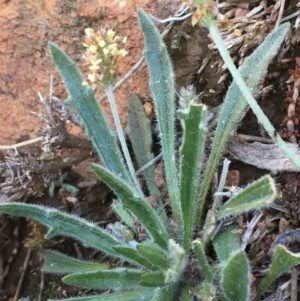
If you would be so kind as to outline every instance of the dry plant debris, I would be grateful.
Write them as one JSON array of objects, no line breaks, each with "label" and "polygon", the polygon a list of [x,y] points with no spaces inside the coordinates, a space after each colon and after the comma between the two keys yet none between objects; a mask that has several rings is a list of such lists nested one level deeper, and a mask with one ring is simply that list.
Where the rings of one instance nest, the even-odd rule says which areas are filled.
[{"label": "dry plant debris", "polygon": [[[290,7],[286,8],[284,1],[278,1],[273,5],[268,5],[268,1],[264,0],[254,7],[252,7],[260,1],[246,1],[248,2],[227,1],[220,4],[220,10],[224,17],[219,27],[227,48],[236,64],[239,66],[243,63],[245,57],[250,54],[252,50],[258,46],[264,39],[268,33],[269,33],[283,21],[281,9],[285,9],[286,12],[295,11],[297,2],[291,2]],[[219,55],[213,42],[208,46],[212,51],[209,52],[207,57],[203,61],[201,67],[198,71],[198,74],[201,74],[207,66],[213,68],[219,77],[218,83],[220,84],[225,81],[229,74],[226,67]],[[294,43],[300,39],[294,37],[299,36],[299,30],[297,27],[295,35],[287,41],[286,45],[279,55],[280,59]]]},{"label": "dry plant debris", "polygon": [[79,138],[69,133],[66,128],[67,124],[71,121],[77,125],[82,126],[77,116],[57,98],[53,94],[53,83],[51,79],[50,88],[50,95],[49,99],[45,98],[40,95],[40,102],[45,106],[46,114],[36,114],[47,124],[41,128],[40,133],[43,147],[35,149],[35,153],[26,152],[15,148],[8,151],[5,157],[5,161],[0,164],[0,175],[3,180],[0,186],[0,190],[2,201],[13,201],[32,196],[42,196],[44,190],[50,183],[54,179],[58,178],[62,170],[77,164],[90,157],[92,153],[92,148],[90,142],[86,139]]},{"label": "dry plant debris", "polygon": [[[287,159],[280,149],[274,144],[264,144],[259,142],[249,143],[245,142],[241,142],[237,137],[231,137],[228,142],[226,149],[226,152],[230,154],[230,156],[236,160],[238,160],[250,165],[256,166],[258,168],[268,170],[275,174],[282,172],[297,172],[298,170],[289,159]],[[295,156],[300,156],[300,151],[296,144],[288,144],[289,148],[295,153]]]}]

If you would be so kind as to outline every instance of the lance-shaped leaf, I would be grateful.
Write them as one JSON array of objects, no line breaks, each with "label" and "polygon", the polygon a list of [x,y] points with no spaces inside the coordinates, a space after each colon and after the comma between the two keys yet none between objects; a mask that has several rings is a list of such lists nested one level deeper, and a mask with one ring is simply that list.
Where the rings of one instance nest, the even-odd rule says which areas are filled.
[{"label": "lance-shaped leaf", "polygon": [[161,268],[162,269],[168,269],[169,265],[168,259],[166,253],[160,248],[157,245],[153,244],[146,243],[142,243],[137,246],[137,251],[155,266],[157,266]]},{"label": "lance-shaped leaf", "polygon": [[225,229],[221,232],[220,232],[214,237],[213,242],[214,249],[221,264],[224,264],[228,259],[232,253],[240,249],[241,241],[241,236],[237,230],[240,228],[236,225],[231,225]]},{"label": "lance-shaped leaf", "polygon": [[93,164],[92,169],[117,195],[122,202],[125,209],[129,209],[138,219],[143,225],[147,231],[156,243],[162,248],[166,249],[168,244],[168,236],[165,228],[162,222],[154,210],[149,203],[145,200],[139,197],[136,192],[132,188],[119,178],[103,167],[99,165]]},{"label": "lance-shaped leaf", "polygon": [[90,289],[95,289],[104,290],[113,288],[115,290],[128,289],[137,288],[142,276],[145,272],[138,270],[126,268],[114,268],[116,269],[98,271],[86,273],[74,273],[66,276],[62,278],[62,281],[67,284],[72,285],[83,287]]},{"label": "lance-shaped leaf", "polygon": [[145,39],[145,45],[144,56],[148,66],[150,77],[150,87],[155,105],[155,111],[156,119],[158,123],[159,133],[164,159],[166,178],[169,187],[170,203],[172,208],[172,212],[174,220],[182,225],[182,216],[181,207],[179,199],[178,183],[176,166],[175,149],[175,131],[174,127],[175,113],[175,87],[174,74],[170,58],[168,54],[167,49],[157,29],[149,17],[143,10],[139,8],[138,11],[139,22]]},{"label": "lance-shaped leaf", "polygon": [[121,243],[115,238],[96,225],[82,218],[59,211],[59,210],[37,205],[21,203],[6,203],[0,204],[0,212],[4,212],[13,215],[27,217],[37,221],[45,226],[49,227],[49,231],[45,236],[46,239],[50,239],[56,236],[62,236],[71,237],[80,241],[84,245],[94,248],[110,255],[120,257],[120,255],[112,249],[112,247]]},{"label": "lance-shaped leaf", "polygon": [[154,293],[154,289],[146,289],[144,286],[142,289],[138,289],[127,291],[120,291],[112,293],[104,293],[99,295],[95,295],[82,297],[78,297],[59,299],[48,299],[48,301],[101,301],[134,301],[148,301],[152,297]]},{"label": "lance-shaped leaf", "polygon": [[300,255],[290,252],[286,247],[282,245],[278,245],[275,250],[274,257],[273,257],[271,265],[267,274],[260,284],[257,291],[257,295],[254,301],[258,301],[262,295],[275,279],[279,277],[281,275],[288,270],[297,265],[300,264]]},{"label": "lance-shaped leaf", "polygon": [[162,286],[165,284],[164,281],[164,277],[165,277],[163,272],[155,271],[157,272],[152,272],[144,274],[141,278],[140,285],[150,287],[157,287]]},{"label": "lance-shaped leaf", "polygon": [[90,88],[86,87],[82,85],[84,79],[79,69],[67,54],[59,48],[56,44],[49,42],[49,48],[54,62],[58,68],[69,94],[69,97],[66,104],[71,106],[76,110],[84,124],[86,133],[91,140],[104,165],[114,173],[117,174],[130,184],[131,180],[122,156],[117,144],[116,140],[109,127],[107,121],[101,108],[98,104],[94,96],[94,91]]},{"label": "lance-shaped leaf", "polygon": [[[206,200],[206,196],[209,189],[211,181],[213,177],[215,169],[228,137],[245,109],[247,104],[246,100],[235,81],[230,86],[226,95],[225,100],[220,113],[219,120],[210,156],[209,158],[201,187],[199,199],[200,201],[198,211],[198,223],[201,224],[203,209]],[[239,70],[240,75],[244,78],[245,82],[252,93],[254,91],[263,73],[277,52],[286,35],[288,29],[287,26],[280,26],[269,35],[266,38],[263,42],[250,56],[246,58],[243,64]]]},{"label": "lance-shaped leaf", "polygon": [[[149,119],[147,117],[141,101],[137,95],[134,94],[129,97],[128,128],[128,134],[130,138],[131,144],[135,154],[136,159],[140,168],[142,167],[152,160],[154,157],[151,150],[153,141],[152,140],[151,124]],[[167,219],[160,193],[160,192],[154,180],[154,166],[152,166],[142,173],[146,181],[148,189],[151,195],[155,197],[159,205],[159,215],[166,221]]]},{"label": "lance-shaped leaf", "polygon": [[219,210],[216,215],[216,219],[218,220],[226,218],[230,216],[235,216],[239,214],[264,207],[270,204],[276,197],[276,190],[275,186],[274,181],[271,177],[267,175],[254,182],[247,187],[240,193],[232,198],[223,206]]},{"label": "lance-shaped leaf", "polygon": [[137,226],[135,225],[133,217],[124,209],[122,203],[118,200],[113,200],[111,207],[115,212],[128,227],[135,233],[137,232]]},{"label": "lance-shaped leaf", "polygon": [[118,245],[112,248],[114,249],[114,250],[125,257],[130,258],[131,260],[131,262],[137,262],[138,264],[143,266],[152,270],[157,270],[160,268],[157,266],[152,264],[148,259],[143,256],[135,249],[128,246]]},{"label": "lance-shaped leaf", "polygon": [[57,273],[61,274],[81,272],[88,272],[95,271],[103,269],[106,269],[110,266],[107,264],[102,264],[94,262],[81,260],[70,257],[59,252],[50,250],[45,250],[44,255],[45,259],[42,268],[42,272],[53,273]]},{"label": "lance-shaped leaf", "polygon": [[221,274],[221,287],[224,297],[229,301],[245,301],[249,300],[250,286],[250,269],[248,260],[246,254],[240,250],[232,254],[222,269]]},{"label": "lance-shaped leaf", "polygon": [[201,169],[201,164],[204,148],[207,129],[205,124],[207,108],[203,105],[190,105],[187,109],[178,111],[178,113],[182,120],[184,136],[180,152],[181,153],[180,172],[181,177],[180,182],[180,195],[183,218],[183,222],[184,234],[183,232],[184,246],[185,250],[189,251],[194,228],[197,190],[198,190],[200,173]]}]

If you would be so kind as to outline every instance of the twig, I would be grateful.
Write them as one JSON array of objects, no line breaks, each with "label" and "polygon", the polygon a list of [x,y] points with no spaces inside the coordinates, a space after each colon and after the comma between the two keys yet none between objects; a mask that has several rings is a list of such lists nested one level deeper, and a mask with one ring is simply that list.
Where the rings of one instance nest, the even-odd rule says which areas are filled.
[{"label": "twig", "polygon": [[300,17],[299,15],[296,19],[294,26],[296,29],[299,27],[300,21]]},{"label": "twig", "polygon": [[234,136],[244,139],[248,141],[260,142],[265,143],[272,144],[275,142],[272,139],[268,138],[261,137],[248,135],[242,134],[238,134],[234,135]]},{"label": "twig", "polygon": [[257,212],[255,215],[247,226],[247,230],[245,232],[242,237],[241,250],[245,250],[245,249],[252,234],[255,226],[256,226],[260,219],[263,215],[264,214]]},{"label": "twig", "polygon": [[40,286],[38,298],[38,301],[43,301],[42,298],[43,291],[44,287],[45,280],[45,276],[44,272],[41,272],[41,277]]},{"label": "twig", "polygon": [[291,301],[297,301],[298,299],[298,272],[297,268],[293,268],[291,271]]},{"label": "twig", "polygon": [[54,84],[54,80],[52,74],[50,77],[50,81],[49,96],[49,101],[51,104],[51,100],[53,99],[51,99],[54,93],[53,84]]},{"label": "twig", "polygon": [[31,249],[29,248],[27,252],[26,258],[23,266],[21,275],[19,279],[18,285],[15,293],[13,301],[17,301],[19,297],[19,296],[22,286],[25,276],[26,272],[28,268],[30,258],[31,254]]},{"label": "twig", "polygon": [[4,270],[3,257],[2,250],[0,250],[0,291],[2,291],[4,279]]},{"label": "twig", "polygon": [[185,15],[180,17],[172,17],[165,19],[159,19],[154,16],[150,14],[149,15],[150,18],[154,21],[160,24],[164,24],[170,22],[183,21],[190,17],[194,13],[189,13]]},{"label": "twig", "polygon": [[78,258],[81,258],[79,259],[83,258],[82,252],[81,252],[79,247],[77,243],[75,243],[73,244]]},{"label": "twig", "polygon": [[8,274],[12,263],[14,259],[18,252],[19,246],[19,222],[17,222],[17,224],[13,232],[14,242],[15,240],[15,246],[12,252],[11,251],[11,255],[8,260],[3,273],[3,277],[5,280],[5,278]]},{"label": "twig", "polygon": [[33,139],[32,139],[19,143],[11,145],[0,145],[0,150],[7,150],[14,149],[24,146],[39,142],[43,140],[43,138],[42,137],[38,137]]},{"label": "twig", "polygon": [[163,155],[161,152],[159,155],[158,155],[142,167],[137,171],[136,171],[135,175],[137,176],[141,174],[146,170],[155,164],[160,160],[162,159]]},{"label": "twig", "polygon": [[282,23],[291,19],[298,16],[299,14],[300,16],[300,10],[292,14],[281,19],[281,23]]},{"label": "twig", "polygon": [[[268,138],[243,134],[240,134],[236,133],[230,136],[235,137],[243,139],[247,141],[255,142],[259,142],[269,144],[274,144],[274,141],[272,139]],[[212,131],[207,134],[207,137],[213,137],[215,135],[215,131]]]},{"label": "twig", "polygon": [[95,252],[94,250],[90,256],[89,254],[89,259],[91,259],[96,256],[99,252],[99,250],[95,250]]},{"label": "twig", "polygon": [[282,301],[286,299],[290,296],[290,292],[286,289],[289,287],[291,281],[289,281],[291,280],[287,281],[278,287],[276,293],[276,301],[279,300],[277,301]]},{"label": "twig", "polygon": [[280,25],[284,9],[285,4],[285,0],[280,0],[281,4],[280,3],[280,8],[276,23],[274,28],[276,28]]}]

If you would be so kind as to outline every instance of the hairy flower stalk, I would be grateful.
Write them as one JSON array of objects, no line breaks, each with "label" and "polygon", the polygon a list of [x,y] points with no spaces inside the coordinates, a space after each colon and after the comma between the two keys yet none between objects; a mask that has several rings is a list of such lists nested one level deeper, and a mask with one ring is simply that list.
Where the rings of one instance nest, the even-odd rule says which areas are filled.
[{"label": "hairy flower stalk", "polygon": [[[85,57],[86,61],[90,66],[89,68],[90,72],[88,75],[88,81],[83,82],[83,85],[87,85],[90,83],[93,88],[100,87],[107,95],[110,104],[118,135],[118,136],[122,149],[127,165],[135,186],[141,197],[143,197],[143,193],[138,182],[129,152],[126,143],[117,108],[115,99],[112,88],[116,80],[117,74],[117,59],[121,56],[123,57],[127,55],[127,50],[118,48],[118,42],[121,38],[111,29],[107,30],[104,28],[96,32],[90,28],[85,29],[86,36],[83,44],[86,48]],[[122,38],[122,44],[126,43],[127,37]]]}]

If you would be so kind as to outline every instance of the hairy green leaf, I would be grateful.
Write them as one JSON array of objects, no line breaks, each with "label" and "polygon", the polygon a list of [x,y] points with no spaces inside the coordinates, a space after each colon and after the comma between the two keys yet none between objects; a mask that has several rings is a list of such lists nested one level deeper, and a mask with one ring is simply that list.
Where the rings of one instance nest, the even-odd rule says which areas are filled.
[{"label": "hairy green leaf", "polygon": [[110,266],[107,264],[102,264],[94,262],[81,260],[73,258],[56,251],[49,250],[45,250],[44,255],[45,259],[42,268],[42,272],[53,273],[58,273],[62,274],[67,273],[86,272],[95,271],[103,269],[106,269]]},{"label": "hairy green leaf", "polygon": [[142,266],[146,267],[152,270],[157,270],[160,268],[157,266],[152,264],[148,259],[143,256],[135,249],[128,246],[118,245],[112,248],[114,249],[114,250],[123,256],[131,259],[131,262],[135,262]]},{"label": "hairy green leaf", "polygon": [[83,297],[79,297],[59,299],[48,299],[48,301],[101,301],[134,301],[147,301],[152,297],[154,293],[153,289],[146,289],[144,286],[142,289],[138,289],[127,291],[122,291],[111,293],[104,293],[99,295],[95,295]]},{"label": "hairy green leaf", "polygon": [[297,265],[300,264],[300,255],[290,252],[286,247],[282,245],[278,245],[275,250],[274,257],[273,257],[271,265],[267,274],[260,284],[257,291],[257,295],[254,301],[258,301],[262,295],[275,279],[277,278],[285,272]]},{"label": "hairy green leaf", "polygon": [[241,241],[240,234],[236,231],[240,228],[236,225],[230,225],[222,231],[217,234],[214,238],[213,241],[213,245],[218,258],[221,264],[224,264],[228,259],[232,253],[240,249]]},{"label": "hairy green leaf", "polygon": [[116,269],[98,271],[86,273],[74,273],[66,276],[62,278],[62,281],[67,284],[72,285],[83,287],[90,289],[99,289],[103,290],[112,288],[115,290],[127,289],[138,288],[138,286],[142,276],[145,272],[138,270],[126,268],[114,268]]},{"label": "hairy green leaf", "polygon": [[166,253],[160,248],[156,245],[154,244],[144,243],[140,243],[137,247],[137,251],[155,266],[157,266],[161,268],[162,269],[167,269],[169,266],[169,264]]},{"label": "hairy green leaf", "polygon": [[119,178],[103,167],[99,165],[93,164],[92,169],[118,196],[122,203],[125,209],[130,210],[138,219],[144,226],[155,242],[161,247],[165,249],[167,248],[168,239],[168,235],[166,231],[165,227],[154,210],[147,201],[139,197],[133,189]]},{"label": "hairy green leaf", "polygon": [[182,224],[182,216],[181,207],[179,199],[178,183],[176,166],[175,149],[175,131],[174,127],[175,113],[175,87],[174,74],[170,58],[168,54],[167,49],[157,29],[147,14],[139,7],[138,12],[139,21],[145,40],[145,45],[144,56],[147,63],[150,76],[150,87],[155,105],[156,121],[157,119],[164,160],[166,176],[168,185],[172,212],[174,220]]},{"label": "hairy green leaf", "polygon": [[118,240],[93,223],[89,222],[82,218],[62,212],[56,209],[46,207],[37,205],[21,203],[0,203],[0,211],[3,212],[14,215],[27,217],[37,221],[45,226],[49,227],[49,230],[45,237],[46,239],[50,239],[56,236],[63,235],[61,236],[71,237],[78,240],[83,244],[96,249],[113,256],[120,256],[112,248],[113,246],[121,244]]},{"label": "hairy green leaf", "polygon": [[195,217],[195,210],[197,203],[197,192],[200,180],[201,163],[203,154],[207,129],[205,124],[206,122],[206,114],[207,110],[204,105],[190,105],[188,109],[177,111],[182,121],[184,134],[183,141],[180,152],[181,153],[180,172],[181,176],[180,181],[180,195],[183,217],[183,224],[184,232],[183,230],[184,247],[186,251],[189,251],[194,227]]},{"label": "hairy green leaf", "polygon": [[248,260],[246,255],[243,251],[239,250],[232,254],[222,269],[221,274],[221,287],[224,297],[229,301],[245,301],[249,300],[250,288],[250,269]]},{"label": "hairy green leaf", "polygon": [[[132,94],[129,99],[128,126],[128,134],[140,169],[142,167],[152,160],[154,157],[151,150],[153,141],[152,140],[151,124],[145,113],[143,106],[138,96],[134,94]],[[166,222],[167,218],[165,211],[163,203],[161,197],[160,192],[154,180],[154,166],[150,166],[147,170],[143,172],[143,177],[145,178],[150,195],[155,197],[159,205],[159,213]]]},{"label": "hairy green leaf", "polygon": [[225,205],[220,208],[216,215],[216,219],[218,220],[226,218],[230,216],[235,216],[242,213],[261,208],[265,207],[271,203],[275,199],[277,194],[275,185],[273,179],[268,175],[267,175],[254,182],[247,187],[241,192],[235,196],[230,199]]},{"label": "hairy green leaf", "polygon": [[164,284],[164,274],[165,273],[156,271],[157,272],[152,272],[144,274],[141,278],[140,285],[150,287],[154,287],[163,286]]}]

